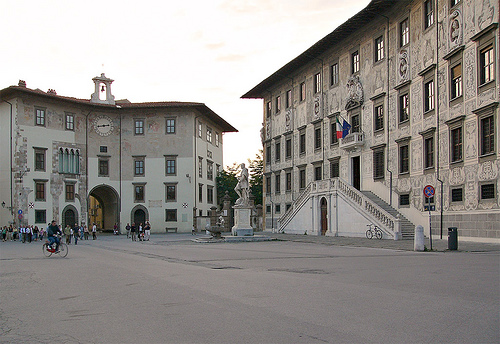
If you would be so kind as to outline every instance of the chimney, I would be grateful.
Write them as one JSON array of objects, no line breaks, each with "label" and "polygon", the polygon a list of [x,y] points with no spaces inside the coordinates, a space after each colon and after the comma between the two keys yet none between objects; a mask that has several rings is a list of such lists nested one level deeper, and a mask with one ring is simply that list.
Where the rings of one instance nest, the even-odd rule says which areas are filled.
[{"label": "chimney", "polygon": [[26,88],[26,82],[23,80],[19,80],[18,86]]},{"label": "chimney", "polygon": [[49,89],[47,92],[48,94],[57,95],[56,91],[54,90],[56,89]]}]

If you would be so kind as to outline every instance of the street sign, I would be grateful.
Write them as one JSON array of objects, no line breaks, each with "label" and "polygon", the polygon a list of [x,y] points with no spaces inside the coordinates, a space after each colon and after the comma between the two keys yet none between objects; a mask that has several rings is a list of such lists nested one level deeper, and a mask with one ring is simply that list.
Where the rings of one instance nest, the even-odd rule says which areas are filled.
[{"label": "street sign", "polygon": [[434,196],[435,192],[434,186],[428,185],[424,187],[424,195],[426,198],[430,198]]},{"label": "street sign", "polygon": [[23,215],[21,214],[20,215],[19,213],[18,218],[20,221],[23,217]]},{"label": "street sign", "polygon": [[24,212],[20,209],[18,211],[19,216],[20,215]]}]

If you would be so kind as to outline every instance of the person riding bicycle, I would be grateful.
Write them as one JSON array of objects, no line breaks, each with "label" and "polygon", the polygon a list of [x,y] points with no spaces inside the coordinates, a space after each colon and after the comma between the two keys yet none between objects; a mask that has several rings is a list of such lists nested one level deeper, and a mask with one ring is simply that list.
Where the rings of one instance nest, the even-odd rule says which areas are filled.
[{"label": "person riding bicycle", "polygon": [[60,241],[59,237],[57,237],[58,234],[61,235],[63,234],[57,225],[55,220],[54,219],[48,227],[47,232],[47,236],[49,241],[49,245],[52,246],[55,241],[56,244],[55,251],[58,252]]}]

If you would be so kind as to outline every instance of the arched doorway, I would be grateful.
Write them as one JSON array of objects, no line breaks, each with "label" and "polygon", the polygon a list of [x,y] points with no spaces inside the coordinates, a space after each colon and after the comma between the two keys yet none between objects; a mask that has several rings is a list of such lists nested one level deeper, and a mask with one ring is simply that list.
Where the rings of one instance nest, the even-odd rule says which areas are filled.
[{"label": "arched doorway", "polygon": [[149,219],[148,211],[145,207],[141,205],[138,205],[132,209],[131,214],[131,223],[135,223],[137,227],[138,226],[142,223],[144,227],[145,222]]},{"label": "arched doorway", "polygon": [[326,198],[323,197],[320,202],[321,216],[320,222],[321,224],[321,235],[326,235],[326,233],[328,230],[328,218],[327,213],[328,215],[327,208],[327,202]]},{"label": "arched doorway", "polygon": [[72,206],[68,206],[63,210],[62,215],[62,227],[64,228],[68,225],[73,228],[75,224],[78,224],[78,217],[76,209]]},{"label": "arched doorway", "polygon": [[111,187],[107,185],[100,185],[93,188],[89,194],[88,204],[89,224],[90,227],[94,222],[100,230],[113,230],[114,224],[119,222],[119,198],[117,192]]}]

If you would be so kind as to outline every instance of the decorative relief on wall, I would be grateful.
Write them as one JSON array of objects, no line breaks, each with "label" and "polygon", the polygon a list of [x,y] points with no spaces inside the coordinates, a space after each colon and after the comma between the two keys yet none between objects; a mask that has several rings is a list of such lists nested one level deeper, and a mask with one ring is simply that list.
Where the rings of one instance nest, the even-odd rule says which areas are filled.
[{"label": "decorative relief on wall", "polygon": [[412,188],[411,185],[411,179],[409,178],[400,178],[402,179],[398,179],[398,183],[397,188],[398,192],[403,193],[410,192]]},{"label": "decorative relief on wall", "polygon": [[481,181],[487,181],[496,179],[498,176],[498,170],[496,164],[493,163],[493,161],[488,161],[481,164],[479,164],[478,175],[478,180]]},{"label": "decorative relief on wall", "polygon": [[466,159],[475,158],[477,155],[477,149],[476,144],[477,140],[476,129],[476,121],[466,122],[465,127],[466,142],[465,155]]},{"label": "decorative relief on wall", "polygon": [[409,54],[408,50],[404,49],[403,49],[399,52],[399,56],[398,77],[398,83],[400,84],[409,80],[409,75],[410,71],[409,64]]},{"label": "decorative relief on wall", "polygon": [[270,126],[270,122],[269,119],[266,123],[266,127],[265,131],[266,135],[266,140],[270,140],[271,138],[271,131]]},{"label": "decorative relief on wall", "polygon": [[414,141],[411,146],[412,148],[412,161],[411,166],[412,172],[421,171],[422,169],[422,141],[418,140],[420,141]]},{"label": "decorative relief on wall", "polygon": [[449,149],[448,142],[448,131],[444,131],[440,136],[439,141],[440,149],[440,153],[439,157],[441,166],[448,164],[449,159],[448,156],[449,151],[447,150]]},{"label": "decorative relief on wall", "polygon": [[438,98],[439,103],[439,107],[442,111],[448,108],[448,100],[447,83],[446,79],[447,73],[447,69],[445,68],[440,68],[438,75],[439,91],[440,89],[441,93]]},{"label": "decorative relief on wall", "polygon": [[480,107],[487,105],[493,101],[497,101],[496,97],[496,93],[498,89],[499,88],[491,88],[489,89],[484,91],[478,94],[477,101],[477,106]]},{"label": "decorative relief on wall", "polygon": [[464,20],[464,36],[465,40],[467,40],[474,35],[475,31],[475,14],[474,16],[475,9],[475,5],[472,0],[464,0],[463,12]]},{"label": "decorative relief on wall", "polygon": [[425,44],[423,56],[423,62],[426,67],[430,65],[434,62],[434,53],[435,55],[434,48],[434,44],[432,40],[431,39],[427,39],[426,41],[425,39]]},{"label": "decorative relief on wall", "polygon": [[321,97],[322,96],[318,95],[314,97],[313,112],[313,121],[316,120],[320,119],[322,114],[321,113]]},{"label": "decorative relief on wall", "polygon": [[460,185],[464,183],[465,181],[465,172],[464,167],[458,167],[451,169],[449,172],[449,184],[452,185]]},{"label": "decorative relief on wall", "polygon": [[478,184],[476,180],[477,172],[477,165],[474,165],[465,167],[465,172],[467,181],[465,185],[465,208],[468,210],[473,210],[477,208],[478,200],[477,196],[478,194],[477,188]]},{"label": "decorative relief on wall", "polygon": [[479,30],[481,30],[485,28],[493,22],[493,20],[495,13],[495,9],[493,5],[492,6],[491,1],[496,1],[498,7],[498,1],[496,0],[482,0],[484,1],[480,2],[476,12],[481,14],[478,17],[478,21]]},{"label": "decorative relief on wall", "polygon": [[358,106],[362,105],[364,101],[363,88],[358,75],[354,75],[349,78],[346,85],[347,89],[347,93],[346,104],[345,109],[349,109]]},{"label": "decorative relief on wall", "polygon": [[388,111],[386,111],[387,114],[389,118],[389,130],[394,131],[396,128],[396,118],[397,114],[396,101],[396,95],[392,93],[389,97],[389,104]]},{"label": "decorative relief on wall", "polygon": [[475,49],[467,49],[464,54],[464,61],[465,69],[464,73],[465,79],[465,101],[475,96],[475,92],[476,88],[475,83],[476,78],[475,77],[475,67],[476,63],[475,56]]},{"label": "decorative relief on wall", "polygon": [[462,24],[463,20],[462,17],[462,13],[457,9],[450,14],[449,21],[449,49],[450,51],[454,49],[463,44],[463,29]]},{"label": "decorative relief on wall", "polygon": [[422,94],[422,83],[414,83],[416,84],[412,84],[411,91],[412,98],[411,105],[411,111],[413,122],[413,123],[422,121],[422,111],[423,107],[422,103],[423,99]]}]

